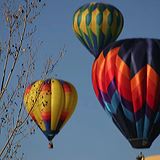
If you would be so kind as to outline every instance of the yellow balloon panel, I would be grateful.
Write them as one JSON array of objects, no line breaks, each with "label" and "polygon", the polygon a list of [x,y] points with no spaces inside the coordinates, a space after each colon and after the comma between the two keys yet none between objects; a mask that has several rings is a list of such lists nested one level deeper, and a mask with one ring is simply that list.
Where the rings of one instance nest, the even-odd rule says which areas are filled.
[{"label": "yellow balloon panel", "polygon": [[56,130],[59,119],[64,105],[64,93],[63,88],[61,84],[58,80],[52,80],[51,87],[52,91],[51,98],[51,128],[52,130]]},{"label": "yellow balloon panel", "polygon": [[45,130],[45,126],[43,120],[41,116],[41,114],[39,106],[40,92],[41,94],[40,86],[42,85],[43,81],[39,80],[41,81],[38,81],[32,85],[28,86],[25,92],[24,97],[24,103],[26,107],[26,109],[28,113],[37,124],[43,131]]},{"label": "yellow balloon panel", "polygon": [[63,127],[69,119],[73,113],[75,109],[77,102],[78,96],[76,90],[72,84],[64,84],[63,87],[65,91],[65,104],[62,111],[61,118],[63,122],[60,127],[61,130]]}]

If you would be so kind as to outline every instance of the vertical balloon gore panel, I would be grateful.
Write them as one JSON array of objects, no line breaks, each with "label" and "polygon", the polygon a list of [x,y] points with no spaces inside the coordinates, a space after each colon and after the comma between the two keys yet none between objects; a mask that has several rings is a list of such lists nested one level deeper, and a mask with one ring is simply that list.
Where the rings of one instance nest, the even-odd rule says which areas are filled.
[{"label": "vertical balloon gore panel", "polygon": [[69,120],[73,113],[76,107],[78,97],[77,92],[74,86],[70,83],[63,81],[61,81],[63,88],[65,96],[65,103],[61,114],[60,119],[61,120],[59,124],[59,129],[61,130],[68,120]]}]

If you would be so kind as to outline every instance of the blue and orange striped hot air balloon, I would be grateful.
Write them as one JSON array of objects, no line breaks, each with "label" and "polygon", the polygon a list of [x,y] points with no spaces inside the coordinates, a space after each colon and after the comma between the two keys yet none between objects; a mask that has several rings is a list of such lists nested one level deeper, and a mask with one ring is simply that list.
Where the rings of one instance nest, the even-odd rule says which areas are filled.
[{"label": "blue and orange striped hot air balloon", "polygon": [[92,81],[95,93],[99,101],[103,107],[105,111],[109,112],[115,124],[131,144],[134,148],[145,148],[150,147],[152,143],[160,133],[160,40],[156,39],[144,39],[138,38],[136,39],[127,39],[114,42],[104,49],[99,56],[94,62],[92,68]]},{"label": "blue and orange striped hot air balloon", "polygon": [[120,11],[115,7],[111,5],[103,3],[96,3],[92,2],[92,3],[85,4],[78,9],[75,13],[73,19],[73,29],[77,38],[81,41],[84,46],[91,52],[91,54],[97,57],[104,48],[110,43],[116,40],[120,33],[121,33],[123,26],[123,17]]},{"label": "blue and orange striped hot air balloon", "polygon": [[33,83],[26,88],[24,95],[24,104],[28,113],[44,134],[50,142],[48,147],[52,148],[53,146],[51,141],[59,132],[69,119],[74,111],[76,106],[77,100],[77,94],[76,90],[72,84],[68,82],[60,80],[54,79],[50,79],[46,80],[40,80]]}]

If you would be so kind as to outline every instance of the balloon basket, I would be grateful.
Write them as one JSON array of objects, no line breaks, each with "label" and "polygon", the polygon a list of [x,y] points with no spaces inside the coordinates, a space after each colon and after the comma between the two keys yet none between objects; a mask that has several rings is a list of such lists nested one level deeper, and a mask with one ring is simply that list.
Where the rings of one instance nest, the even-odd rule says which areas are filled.
[{"label": "balloon basket", "polygon": [[53,143],[51,142],[49,142],[48,147],[49,149],[53,149]]},{"label": "balloon basket", "polygon": [[136,160],[145,160],[145,157],[142,153],[141,151],[140,153],[136,158]]}]

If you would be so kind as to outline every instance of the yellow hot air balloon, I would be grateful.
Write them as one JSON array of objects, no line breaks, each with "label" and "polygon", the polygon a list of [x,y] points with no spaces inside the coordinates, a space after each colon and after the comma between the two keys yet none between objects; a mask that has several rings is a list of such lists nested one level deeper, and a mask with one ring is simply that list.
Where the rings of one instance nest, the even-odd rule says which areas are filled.
[{"label": "yellow hot air balloon", "polygon": [[52,140],[59,132],[69,119],[74,111],[76,106],[78,97],[77,94],[76,90],[72,84],[68,82],[62,80],[52,79],[48,79],[46,80],[39,80],[33,83],[26,88],[24,95],[24,104],[26,109],[28,113],[41,130],[50,142],[49,144],[49,148],[53,148]]},{"label": "yellow hot air balloon", "polygon": [[160,155],[152,155],[154,156],[145,157],[145,160],[160,160]]}]

